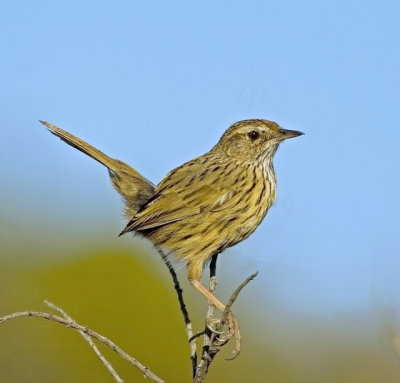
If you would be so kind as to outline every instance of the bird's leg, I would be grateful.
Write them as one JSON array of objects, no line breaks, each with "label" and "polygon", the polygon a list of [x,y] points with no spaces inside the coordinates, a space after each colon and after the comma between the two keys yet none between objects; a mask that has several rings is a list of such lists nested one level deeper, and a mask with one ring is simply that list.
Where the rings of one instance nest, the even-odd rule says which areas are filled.
[{"label": "bird's leg", "polygon": [[[189,280],[192,285],[212,303],[224,314],[225,309],[225,305],[200,282],[200,280],[190,278]],[[232,312],[229,312],[227,317],[228,321],[229,333],[230,336],[235,336],[236,340],[240,343],[241,337],[238,324]]]}]

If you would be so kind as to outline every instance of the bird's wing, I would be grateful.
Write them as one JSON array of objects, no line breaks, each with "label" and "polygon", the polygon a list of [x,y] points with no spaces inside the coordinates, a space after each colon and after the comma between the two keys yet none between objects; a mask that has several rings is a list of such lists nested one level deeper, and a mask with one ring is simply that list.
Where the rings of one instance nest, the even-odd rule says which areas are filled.
[{"label": "bird's wing", "polygon": [[204,184],[204,182],[194,182],[191,187],[182,189],[178,192],[170,190],[166,188],[153,198],[149,202],[142,210],[133,217],[121,234],[132,231],[139,231],[151,229],[166,225],[204,212],[215,212],[232,206],[234,196],[238,194],[238,190],[224,190],[217,185]]},{"label": "bird's wing", "polygon": [[184,203],[176,192],[170,192],[161,195],[150,203],[146,207],[133,217],[121,234],[131,231],[137,231],[150,229],[154,228],[178,221],[186,217],[200,213],[200,208],[197,206],[190,206]]}]

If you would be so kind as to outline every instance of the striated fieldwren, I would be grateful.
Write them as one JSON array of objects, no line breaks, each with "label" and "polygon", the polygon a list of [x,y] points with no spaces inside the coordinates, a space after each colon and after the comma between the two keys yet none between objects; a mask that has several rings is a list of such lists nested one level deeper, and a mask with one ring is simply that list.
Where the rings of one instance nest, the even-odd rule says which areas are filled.
[{"label": "striated fieldwren", "polygon": [[[70,145],[83,152],[107,167],[113,186],[124,199],[126,216],[129,222],[121,233],[134,232],[149,238],[157,248],[173,255],[187,264],[188,278],[192,285],[212,302],[219,310],[224,311],[225,306],[201,284],[202,272],[205,262],[215,255],[245,239],[257,228],[274,202],[276,194],[276,179],[273,164],[273,157],[279,145],[283,140],[302,135],[299,131],[282,129],[277,123],[266,120],[252,119],[237,122],[227,129],[217,144],[207,153],[189,161],[169,172],[159,184],[155,186],[130,166],[121,161],[109,157],[84,141],[49,123],[41,121],[51,132]],[[234,326],[238,332],[237,322],[232,315]]]}]

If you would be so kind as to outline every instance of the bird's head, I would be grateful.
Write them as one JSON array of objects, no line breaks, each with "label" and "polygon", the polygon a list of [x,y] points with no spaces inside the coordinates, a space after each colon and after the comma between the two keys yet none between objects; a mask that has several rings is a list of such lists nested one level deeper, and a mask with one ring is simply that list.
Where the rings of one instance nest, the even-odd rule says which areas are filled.
[{"label": "bird's head", "polygon": [[222,151],[225,156],[243,163],[254,162],[262,162],[272,159],[279,145],[283,140],[303,135],[303,133],[295,130],[287,130],[282,128],[276,123],[271,121],[258,119],[250,119],[237,122],[227,129],[216,146],[212,149]]}]

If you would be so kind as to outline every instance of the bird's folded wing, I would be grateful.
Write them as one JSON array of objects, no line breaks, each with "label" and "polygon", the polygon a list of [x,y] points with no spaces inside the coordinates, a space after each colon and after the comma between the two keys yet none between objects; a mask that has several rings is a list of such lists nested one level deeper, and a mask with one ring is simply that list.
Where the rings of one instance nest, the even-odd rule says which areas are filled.
[{"label": "bird's folded wing", "polygon": [[199,207],[186,205],[175,191],[160,196],[149,204],[141,211],[132,218],[123,232],[139,230],[145,230],[150,229],[180,220],[191,215],[198,214],[200,211]]},{"label": "bird's folded wing", "polygon": [[233,197],[238,193],[232,190],[228,191],[222,191],[210,185],[204,185],[194,190],[186,190],[179,193],[165,191],[159,196],[153,200],[138,213],[131,220],[121,234],[131,231],[138,231],[151,229],[169,224],[173,222],[179,221],[191,216],[197,215],[203,212],[215,212],[232,206]]}]

